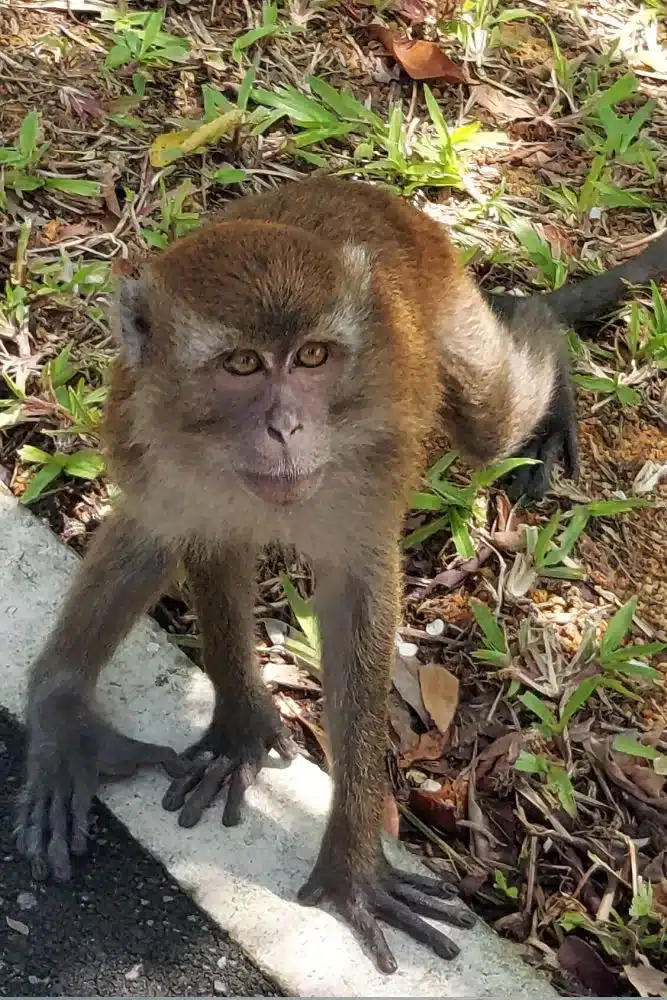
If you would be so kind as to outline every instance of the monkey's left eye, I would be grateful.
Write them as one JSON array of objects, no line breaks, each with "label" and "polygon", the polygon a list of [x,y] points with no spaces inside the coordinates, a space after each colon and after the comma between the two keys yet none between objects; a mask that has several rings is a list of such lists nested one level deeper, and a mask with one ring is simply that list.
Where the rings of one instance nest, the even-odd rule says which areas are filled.
[{"label": "monkey's left eye", "polygon": [[230,373],[241,376],[250,375],[258,371],[262,366],[261,360],[257,352],[250,350],[246,350],[241,349],[233,352],[224,362],[224,368]]},{"label": "monkey's left eye", "polygon": [[328,349],[326,345],[318,342],[312,342],[303,345],[297,352],[295,356],[295,363],[303,367],[314,368],[319,367],[327,361],[329,354]]}]

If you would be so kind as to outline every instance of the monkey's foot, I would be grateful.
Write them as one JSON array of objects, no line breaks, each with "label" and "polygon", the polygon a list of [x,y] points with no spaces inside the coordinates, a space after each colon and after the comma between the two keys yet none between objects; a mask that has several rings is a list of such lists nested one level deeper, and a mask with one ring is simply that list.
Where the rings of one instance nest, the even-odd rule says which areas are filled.
[{"label": "monkey's foot", "polygon": [[38,718],[32,720],[29,731],[26,780],[20,796],[16,824],[17,847],[30,863],[33,878],[43,880],[51,873],[57,881],[67,882],[72,876],[71,855],[84,855],[87,844],[90,808],[101,777],[130,777],[142,765],[163,765],[172,778],[184,773],[184,766],[173,749],[131,739],[118,733],[93,715],[78,701],[70,706],[77,711],[68,712],[57,723],[45,704]]},{"label": "monkey's foot", "polygon": [[444,959],[451,960],[459,954],[459,948],[448,936],[425,921],[422,917],[430,917],[463,928],[471,928],[476,920],[475,915],[459,900],[451,899],[455,892],[450,886],[435,879],[398,870],[385,863],[375,882],[360,878],[346,877],[332,866],[324,870],[319,861],[310,878],[297,895],[303,905],[313,905],[328,900],[357,933],[381,972],[392,973],[397,969],[397,964],[378,922],[380,920],[403,931]]},{"label": "monkey's foot", "polygon": [[523,497],[533,502],[542,499],[550,488],[554,465],[561,458],[565,475],[571,479],[577,479],[579,468],[578,430],[576,412],[567,383],[558,388],[550,411],[543,420],[530,441],[520,449],[519,456],[538,460],[541,464],[520,466],[501,481],[512,503]]},{"label": "monkey's foot", "polygon": [[[239,726],[239,720],[235,719],[233,725],[215,720],[201,739],[185,751],[181,759],[188,768],[186,776],[173,780],[161,803],[167,811],[180,811],[178,821],[180,826],[189,828],[197,824],[205,810],[213,803],[224,787],[229,786],[221,822],[227,827],[240,823],[242,807],[246,791],[254,782],[265,761],[268,752],[274,748],[283,760],[292,760],[296,754],[296,747],[282,724],[280,717],[270,700],[263,700],[261,709],[255,711],[247,726]],[[235,737],[231,734],[241,731],[242,735]]]}]

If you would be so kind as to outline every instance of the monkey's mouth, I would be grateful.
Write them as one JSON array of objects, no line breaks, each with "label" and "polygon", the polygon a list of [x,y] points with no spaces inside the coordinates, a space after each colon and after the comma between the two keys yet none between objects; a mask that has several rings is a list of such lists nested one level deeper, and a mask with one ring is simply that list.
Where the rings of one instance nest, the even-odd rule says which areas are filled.
[{"label": "monkey's mouth", "polygon": [[280,506],[286,506],[304,501],[312,497],[321,484],[323,473],[318,471],[310,475],[282,475],[260,474],[244,472],[240,477],[243,483],[249,491],[269,504]]}]

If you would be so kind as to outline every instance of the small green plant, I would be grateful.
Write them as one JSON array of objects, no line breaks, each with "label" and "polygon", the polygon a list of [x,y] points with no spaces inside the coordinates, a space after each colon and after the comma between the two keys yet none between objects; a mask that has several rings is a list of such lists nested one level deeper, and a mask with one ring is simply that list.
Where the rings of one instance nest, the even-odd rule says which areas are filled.
[{"label": "small green plant", "polygon": [[232,58],[240,63],[243,57],[244,52],[260,41],[271,38],[282,37],[303,30],[301,25],[280,23],[278,19],[278,5],[277,0],[262,3],[262,22],[258,27],[251,29],[240,36],[234,41],[231,51]]},{"label": "small green plant", "polygon": [[597,658],[603,670],[608,673],[618,673],[645,680],[658,680],[661,676],[659,672],[644,662],[645,658],[658,654],[667,648],[667,643],[657,642],[643,644],[623,645],[630,629],[637,607],[636,595],[623,605],[610,620],[600,645]]},{"label": "small green plant", "polygon": [[143,67],[164,67],[173,62],[179,63],[187,60],[190,50],[189,40],[162,31],[165,12],[160,10],[151,12],[121,13],[114,11],[102,13],[102,20],[112,20],[115,42],[108,52],[104,62],[105,69],[115,69],[131,63],[137,63]]},{"label": "small green plant", "polygon": [[200,226],[201,220],[199,212],[186,210],[185,205],[193,196],[193,185],[189,178],[183,181],[173,193],[167,193],[163,176],[159,181],[161,193],[158,218],[149,220],[146,224],[140,227],[141,233],[149,246],[163,249],[173,240]]},{"label": "small green plant", "polygon": [[58,304],[65,304],[72,296],[83,297],[108,290],[111,266],[105,261],[94,261],[81,264],[75,263],[63,248],[59,261],[45,263],[31,262],[29,266],[31,276],[38,279],[31,282],[30,293],[36,297],[51,296]]},{"label": "small green plant", "polygon": [[32,476],[21,498],[22,504],[28,504],[37,500],[52,483],[64,474],[86,480],[94,480],[104,472],[104,460],[100,453],[94,450],[83,450],[70,454],[56,452],[51,454],[31,445],[25,445],[17,452],[22,461],[39,466],[39,470]]},{"label": "small green plant", "polygon": [[14,145],[0,148],[0,209],[6,209],[8,204],[6,192],[7,188],[20,192],[28,192],[43,188],[86,197],[98,197],[102,194],[99,182],[61,176],[46,176],[39,173],[38,167],[49,146],[49,142],[39,143],[40,122],[38,113],[33,110],[26,115],[20,127],[18,138]]},{"label": "small green plant", "polygon": [[568,261],[559,256],[555,257],[549,243],[538,231],[534,226],[524,220],[516,220],[511,224],[511,228],[529,259],[539,270],[540,276],[537,283],[553,290],[560,288],[564,283],[567,277],[569,268]]},{"label": "small green plant", "polygon": [[[586,571],[576,566],[571,557],[574,547],[586,528],[591,518],[617,515],[647,506],[647,501],[640,498],[632,498],[625,500],[597,501],[575,507],[567,514],[567,524],[563,524],[564,514],[557,510],[541,529],[534,525],[523,525],[521,529],[525,537],[526,551],[517,555],[510,577],[523,594],[535,584],[538,577],[565,579],[581,579],[586,576]],[[561,533],[556,541],[556,535],[562,527]]]},{"label": "small green plant", "polygon": [[518,887],[509,885],[503,871],[499,870],[494,870],[494,887],[503,893],[509,900],[517,900],[519,895],[519,891]]},{"label": "small green plant", "polygon": [[631,303],[628,327],[625,340],[631,355],[638,362],[648,360],[657,367],[662,369],[667,368],[667,304],[658,286],[651,281],[651,309],[637,302]]},{"label": "small green plant", "polygon": [[484,636],[485,645],[471,654],[473,659],[488,663],[496,667],[504,668],[510,666],[512,662],[508,647],[507,639],[504,628],[496,620],[493,614],[486,604],[478,600],[471,598],[469,603],[476,621]]},{"label": "small green plant", "polygon": [[467,487],[457,486],[446,477],[446,473],[457,458],[457,453],[453,451],[447,453],[429,469],[425,476],[427,489],[413,494],[410,505],[412,510],[434,513],[438,516],[415,530],[406,537],[403,543],[406,548],[415,548],[432,535],[444,529],[450,529],[458,554],[466,560],[475,556],[476,550],[469,528],[470,523],[480,511],[479,492],[488,487],[514,469],[527,464],[537,464],[534,459],[514,458],[505,460],[473,474]]},{"label": "small green plant", "polygon": [[641,396],[638,391],[624,383],[622,375],[606,376],[596,376],[574,375],[574,381],[583,388],[589,391],[599,393],[605,396],[613,398],[622,406],[638,406],[641,402]]},{"label": "small green plant", "polygon": [[518,770],[523,772],[543,776],[546,785],[557,797],[565,811],[571,816],[576,816],[576,804],[574,788],[567,770],[543,755],[535,755],[522,750],[514,766]]},{"label": "small green plant", "polygon": [[424,93],[434,135],[421,133],[408,139],[401,108],[397,105],[392,108],[388,123],[356,99],[348,90],[338,91],[321,78],[311,77],[308,82],[311,97],[292,87],[279,88],[273,91],[253,89],[250,96],[256,104],[269,109],[252,130],[258,134],[285,118],[296,131],[288,140],[288,147],[295,155],[316,166],[327,166],[327,157],[316,152],[316,148],[349,137],[353,145],[353,166],[340,168],[340,174],[353,173],[379,179],[407,195],[421,186],[462,187],[465,167],[463,155],[466,151],[499,142],[498,134],[480,132],[480,122],[473,122],[450,130],[430,89],[425,85]]},{"label": "small green plant", "polygon": [[652,178],[657,177],[657,169],[655,152],[649,140],[640,136],[641,130],[651,118],[657,102],[653,99],[647,101],[631,115],[618,115],[614,109],[615,105],[632,97],[637,92],[638,82],[634,74],[628,73],[614,82],[608,89],[592,96],[587,103],[585,110],[586,114],[583,138],[584,144],[588,150],[609,160],[617,160],[624,163],[642,165]]},{"label": "small green plant", "polygon": [[301,634],[288,634],[285,641],[285,648],[293,655],[304,661],[312,668],[319,672],[321,665],[321,640],[317,618],[311,601],[303,599],[289,577],[285,572],[280,572],[280,579],[290,608],[301,630]]},{"label": "small green plant", "polygon": [[618,734],[614,739],[612,746],[614,750],[627,755],[641,758],[650,761],[655,772],[661,775],[667,775],[667,756],[659,751],[655,748],[639,741],[633,736],[625,734]]}]

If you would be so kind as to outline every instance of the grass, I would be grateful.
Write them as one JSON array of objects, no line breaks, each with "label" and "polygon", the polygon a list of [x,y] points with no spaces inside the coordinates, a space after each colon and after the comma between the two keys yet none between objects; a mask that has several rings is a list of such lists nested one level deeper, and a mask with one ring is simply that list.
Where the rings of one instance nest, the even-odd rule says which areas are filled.
[{"label": "grass", "polygon": [[[582,3],[551,10],[542,3],[513,6],[494,0],[462,0],[448,21],[413,25],[388,3],[217,5],[192,0],[186,10],[106,10],[102,15],[16,9],[9,44],[0,49],[5,94],[0,139],[0,210],[6,219],[0,260],[0,478],[80,550],[115,497],[97,445],[112,349],[106,321],[112,263],[166,247],[228,201],[319,169],[387,185],[449,225],[461,255],[488,288],[553,289],[623,258],[664,222],[666,39],[659,3]],[[399,649],[415,648],[396,665],[443,664],[459,679],[459,709],[449,734],[438,734],[424,709],[393,692],[412,723],[391,731],[395,788],[408,834],[430,844],[428,863],[448,875],[483,877],[473,902],[488,919],[538,944],[553,972],[564,935],[577,934],[593,945],[617,978],[619,995],[633,990],[622,969],[660,963],[667,935],[663,886],[644,874],[667,847],[659,786],[667,761],[665,676],[667,495],[659,471],[667,462],[664,413],[667,325],[664,289],[653,284],[595,327],[595,338],[571,336],[581,429],[582,475],[577,485],[560,482],[539,510],[512,509],[498,486],[509,464],[471,474],[446,452],[415,494],[403,541],[407,576]],[[262,564],[257,614],[281,641],[272,645],[316,683],[322,655],[309,575],[298,560],[269,553]],[[400,76],[371,33],[373,19],[436,44],[495,94],[496,112],[470,102],[473,88]],[[170,594],[155,612],[182,646],[197,655],[196,624],[184,601]],[[455,807],[456,832],[444,834],[416,794],[427,777]],[[312,724],[322,710],[318,692],[290,698]],[[517,119],[502,109],[507,98],[527,100],[536,114]],[[492,850],[470,825],[493,832]]]}]

